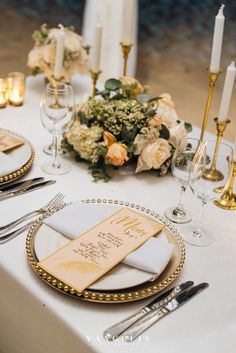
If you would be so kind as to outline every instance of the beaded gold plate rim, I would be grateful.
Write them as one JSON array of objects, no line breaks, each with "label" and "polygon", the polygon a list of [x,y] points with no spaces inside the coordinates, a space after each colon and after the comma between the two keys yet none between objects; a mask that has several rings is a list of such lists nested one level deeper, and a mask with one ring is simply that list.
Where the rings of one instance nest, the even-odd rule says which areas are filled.
[{"label": "beaded gold plate rim", "polygon": [[8,183],[13,181],[21,177],[27,173],[31,168],[34,160],[35,158],[35,150],[33,146],[29,141],[19,134],[9,130],[0,128],[0,131],[2,131],[17,137],[21,139],[30,147],[31,151],[31,155],[29,159],[26,163],[21,166],[21,168],[9,174],[2,177],[0,177],[0,185]]},{"label": "beaded gold plate rim", "polygon": [[171,284],[179,275],[182,271],[186,255],[185,244],[178,230],[173,226],[171,222],[154,211],[152,211],[148,208],[129,202],[107,199],[87,199],[82,201],[83,203],[112,204],[133,208],[144,213],[148,214],[155,219],[163,223],[171,233],[177,242],[180,255],[179,263],[173,272],[167,277],[160,281],[158,278],[152,282],[148,281],[138,287],[138,289],[130,288],[124,291],[111,291],[85,290],[80,293],[65,283],[62,282],[48,273],[38,265],[38,260],[34,248],[34,240],[38,230],[42,224],[44,219],[54,212],[66,206],[65,205],[40,217],[31,227],[27,235],[26,242],[26,251],[29,264],[37,276],[48,285],[62,293],[77,299],[99,303],[122,303],[140,300],[151,296],[161,291]]}]

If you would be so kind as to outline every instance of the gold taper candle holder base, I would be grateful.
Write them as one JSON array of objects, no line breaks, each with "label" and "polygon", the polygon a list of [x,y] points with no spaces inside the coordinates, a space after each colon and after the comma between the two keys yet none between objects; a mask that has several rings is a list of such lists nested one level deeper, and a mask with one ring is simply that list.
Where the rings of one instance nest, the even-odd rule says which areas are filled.
[{"label": "gold taper candle holder base", "polygon": [[217,206],[226,210],[236,210],[236,194],[233,193],[234,179],[235,181],[236,173],[236,163],[234,160],[233,165],[233,169],[232,176],[229,187],[218,200],[214,201],[214,204]]},{"label": "gold taper candle holder base", "polygon": [[224,179],[224,175],[218,170],[217,169],[216,163],[219,150],[220,144],[222,137],[227,125],[230,123],[230,120],[223,121],[219,121],[218,118],[213,119],[215,120],[217,129],[217,137],[215,149],[213,158],[212,163],[210,168],[205,170],[205,171],[203,174],[203,178],[208,180],[217,182],[222,180]]},{"label": "gold taper candle holder base", "polygon": [[92,97],[94,97],[96,92],[96,86],[98,78],[102,71],[99,71],[101,70],[94,72],[96,71],[90,70],[90,72],[92,80]]},{"label": "gold taper candle holder base", "polygon": [[127,71],[127,67],[128,57],[131,49],[133,45],[132,43],[130,44],[124,44],[121,42],[120,44],[122,48],[123,58],[124,62],[123,63],[123,76],[126,76]]},{"label": "gold taper candle holder base", "polygon": [[209,71],[208,72],[209,84],[208,95],[204,113],[203,121],[201,130],[200,141],[203,141],[204,136],[206,129],[208,118],[212,100],[213,95],[213,91],[214,87],[219,75],[222,71],[221,70],[217,73],[213,73]]}]

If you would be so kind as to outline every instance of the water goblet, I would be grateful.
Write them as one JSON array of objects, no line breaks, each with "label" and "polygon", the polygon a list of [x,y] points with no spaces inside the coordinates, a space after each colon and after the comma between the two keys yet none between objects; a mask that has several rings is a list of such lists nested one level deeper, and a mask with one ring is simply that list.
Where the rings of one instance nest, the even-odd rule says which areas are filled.
[{"label": "water goblet", "polygon": [[[195,196],[201,201],[202,206],[198,223],[190,230],[185,232],[184,239],[186,242],[196,246],[210,246],[214,241],[214,237],[212,233],[203,229],[203,222],[205,206],[219,197],[229,186],[230,178],[232,168],[233,150],[229,145],[222,143],[219,148],[218,153],[215,157],[215,153],[215,141],[208,141],[205,147],[205,163],[201,160],[196,160],[192,165],[189,177],[190,188]],[[222,176],[223,177],[216,180],[209,178],[209,168],[211,167],[214,155],[214,162],[217,169]]]},{"label": "water goblet", "polygon": [[173,156],[171,166],[172,172],[176,179],[179,183],[181,187],[181,192],[179,201],[177,206],[167,209],[164,213],[165,217],[173,222],[180,224],[187,223],[191,221],[191,217],[188,211],[184,207],[182,202],[183,196],[188,186],[189,180],[189,174],[192,160],[200,144],[199,140],[192,138],[188,138],[180,140]]},{"label": "water goblet", "polygon": [[72,87],[70,85],[63,83],[57,83],[55,84],[47,83],[44,90],[41,101],[40,108],[40,115],[43,126],[53,135],[53,158],[50,162],[45,162],[42,166],[42,170],[48,174],[59,175],[67,173],[71,170],[71,166],[69,162],[58,159],[58,155],[59,145],[61,140],[62,134],[68,130],[72,124],[74,120],[74,114],[75,110],[74,103],[74,96]]}]

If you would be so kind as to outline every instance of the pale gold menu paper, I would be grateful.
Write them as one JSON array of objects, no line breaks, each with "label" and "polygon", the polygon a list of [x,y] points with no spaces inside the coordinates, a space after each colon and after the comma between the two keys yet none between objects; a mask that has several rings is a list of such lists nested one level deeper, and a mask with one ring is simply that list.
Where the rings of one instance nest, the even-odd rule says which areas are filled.
[{"label": "pale gold menu paper", "polygon": [[129,254],[141,245],[148,239],[163,229],[163,225],[150,218],[135,212],[127,208],[122,208],[99,224],[87,231],[39,263],[43,269],[63,282],[69,285],[80,292],[93,283],[112,268],[120,262]]},{"label": "pale gold menu paper", "polygon": [[3,132],[0,131],[0,150],[1,152],[5,152],[12,149],[20,146],[24,144],[24,141],[21,139],[10,134]]}]

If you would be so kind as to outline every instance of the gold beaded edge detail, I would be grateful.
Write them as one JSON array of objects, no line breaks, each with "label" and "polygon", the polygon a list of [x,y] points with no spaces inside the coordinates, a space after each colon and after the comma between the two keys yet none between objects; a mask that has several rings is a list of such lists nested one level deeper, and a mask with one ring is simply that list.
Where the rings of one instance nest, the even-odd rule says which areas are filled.
[{"label": "gold beaded edge detail", "polygon": [[27,173],[31,168],[34,160],[35,158],[35,151],[33,145],[27,140],[23,137],[11,131],[3,129],[0,129],[1,130],[6,132],[21,139],[30,146],[31,152],[31,156],[27,163],[22,166],[19,170],[14,171],[14,172],[9,174],[2,177],[0,177],[0,185],[7,183],[7,182],[15,180],[21,177]]},{"label": "gold beaded edge detail", "polygon": [[66,206],[66,203],[59,208],[53,210],[37,219],[31,227],[27,235],[26,242],[26,251],[29,263],[34,272],[46,283],[60,292],[81,300],[103,303],[122,303],[144,299],[161,291],[171,284],[179,275],[183,268],[186,255],[185,244],[178,230],[166,219],[155,212],[142,206],[133,204],[128,202],[108,199],[87,199],[81,201],[84,203],[112,204],[134,208],[151,215],[163,223],[174,235],[180,250],[180,260],[178,266],[172,274],[159,283],[155,283],[155,280],[152,285],[136,291],[120,292],[102,292],[90,290],[86,290],[79,292],[65,283],[62,282],[44,270],[37,264],[38,262],[34,249],[34,239],[38,230],[42,223],[43,219],[47,217],[51,214]]}]

